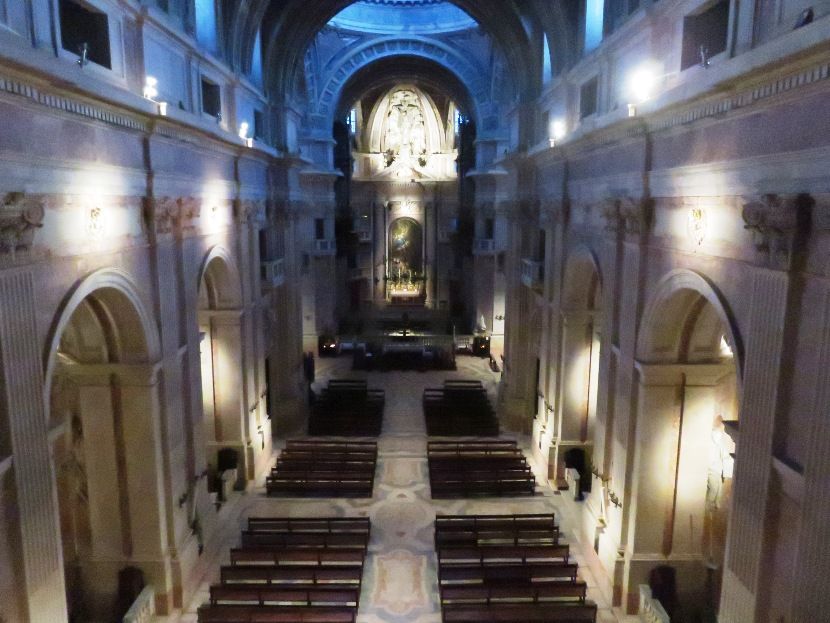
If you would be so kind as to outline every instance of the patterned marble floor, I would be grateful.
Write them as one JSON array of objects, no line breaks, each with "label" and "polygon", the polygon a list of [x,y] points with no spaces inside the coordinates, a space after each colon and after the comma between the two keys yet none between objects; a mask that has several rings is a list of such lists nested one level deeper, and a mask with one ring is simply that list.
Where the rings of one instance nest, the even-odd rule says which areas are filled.
[{"label": "patterned marble floor", "polygon": [[[431,500],[428,485],[425,426],[421,406],[422,389],[429,386],[438,386],[447,378],[477,378],[483,381],[494,400],[498,376],[490,371],[485,360],[468,357],[459,358],[457,372],[387,372],[357,373],[350,370],[350,357],[318,360],[316,390],[321,389],[330,378],[368,378],[370,387],[385,388],[386,400],[383,433],[379,440],[379,458],[373,499],[273,499],[265,496],[262,483],[244,501],[243,516],[369,516],[372,520],[372,535],[365,569],[358,623],[437,623],[441,621],[438,597],[436,563],[433,548],[433,521],[436,514],[496,514],[556,512],[565,539],[571,544],[573,555],[589,588],[589,597],[600,605],[598,621],[608,623],[620,621],[599,589],[593,573],[593,553],[576,541],[570,528],[572,511],[565,499],[546,485],[538,486],[536,497],[475,500]],[[209,577],[182,620],[195,621],[195,609],[207,599],[209,582],[215,578]],[[526,445],[527,439],[519,439],[520,444]]]}]

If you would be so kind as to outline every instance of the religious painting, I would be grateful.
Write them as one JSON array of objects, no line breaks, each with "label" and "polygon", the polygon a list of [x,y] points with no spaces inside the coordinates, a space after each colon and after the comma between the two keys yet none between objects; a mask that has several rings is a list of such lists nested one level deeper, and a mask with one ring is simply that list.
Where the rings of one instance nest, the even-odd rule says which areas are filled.
[{"label": "religious painting", "polygon": [[413,219],[404,217],[392,222],[389,231],[389,254],[388,277],[390,284],[390,289],[395,293],[401,293],[410,292],[414,294],[420,294],[423,277],[423,234],[421,225]]}]

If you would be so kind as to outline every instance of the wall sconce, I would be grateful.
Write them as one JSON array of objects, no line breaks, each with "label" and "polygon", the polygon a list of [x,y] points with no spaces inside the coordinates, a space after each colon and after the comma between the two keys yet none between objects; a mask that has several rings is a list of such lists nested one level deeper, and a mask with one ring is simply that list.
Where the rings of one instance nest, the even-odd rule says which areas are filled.
[{"label": "wall sconce", "polygon": [[560,119],[555,119],[550,126],[550,138],[549,140],[551,148],[555,147],[557,142],[564,138],[566,131],[566,126],[564,120]]},{"label": "wall sconce", "polygon": [[240,123],[238,133],[243,140],[247,140],[248,136],[249,126],[248,122],[244,121]]},{"label": "wall sconce", "polygon": [[627,81],[628,97],[629,95],[628,114],[630,118],[637,115],[637,106],[651,99],[656,85],[657,76],[652,63],[646,63],[633,70],[629,76]]},{"label": "wall sconce", "polygon": [[143,94],[144,98],[154,101],[158,94],[158,88],[157,90],[158,81],[155,77],[151,76],[145,76],[145,83],[143,89]]},{"label": "wall sconce", "polygon": [[166,102],[159,102],[158,105],[158,114],[161,116],[167,116],[168,108],[168,103]]}]

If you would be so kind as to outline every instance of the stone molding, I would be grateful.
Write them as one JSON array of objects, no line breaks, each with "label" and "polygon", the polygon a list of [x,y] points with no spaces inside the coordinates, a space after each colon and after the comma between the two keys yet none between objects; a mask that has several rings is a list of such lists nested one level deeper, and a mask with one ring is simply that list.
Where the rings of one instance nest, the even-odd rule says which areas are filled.
[{"label": "stone molding", "polygon": [[33,247],[36,230],[42,228],[45,215],[45,205],[46,201],[44,195],[30,195],[20,192],[12,192],[5,195],[0,202],[0,258],[8,256],[12,261],[16,260],[19,253],[28,254]]}]

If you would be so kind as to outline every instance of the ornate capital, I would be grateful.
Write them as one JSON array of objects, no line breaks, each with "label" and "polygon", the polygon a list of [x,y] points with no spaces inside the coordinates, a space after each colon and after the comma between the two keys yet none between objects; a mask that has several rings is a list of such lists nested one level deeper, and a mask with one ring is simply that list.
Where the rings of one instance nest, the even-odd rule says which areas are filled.
[{"label": "ornate capital", "polygon": [[13,261],[17,254],[29,252],[33,245],[35,231],[43,226],[45,214],[44,197],[37,195],[29,195],[19,192],[13,192],[5,195],[0,202],[0,256],[8,255]]},{"label": "ornate capital", "polygon": [[175,198],[171,197],[152,198],[148,203],[149,212],[147,216],[148,224],[156,235],[166,235],[173,234],[177,236],[181,236],[187,233],[191,233],[196,230],[196,223],[201,215],[202,202],[200,198],[188,197]]},{"label": "ornate capital", "polygon": [[260,199],[246,199],[235,202],[235,216],[238,224],[243,225],[250,223],[259,224],[265,223],[266,218],[265,201]]},{"label": "ornate capital", "polygon": [[615,233],[621,233],[639,236],[648,234],[651,227],[653,209],[651,199],[637,199],[630,197],[610,198],[604,200],[601,205],[601,214],[607,231]]},{"label": "ornate capital", "polygon": [[787,271],[791,268],[796,249],[796,242],[809,228],[811,200],[808,196],[767,194],[749,199],[744,204],[742,215],[745,225],[745,229],[751,232],[753,245],[767,266]]},{"label": "ornate capital", "polygon": [[605,226],[605,230],[612,233],[618,233],[624,229],[624,222],[621,215],[619,201],[613,198],[607,198],[600,205],[600,209],[603,221]]}]

